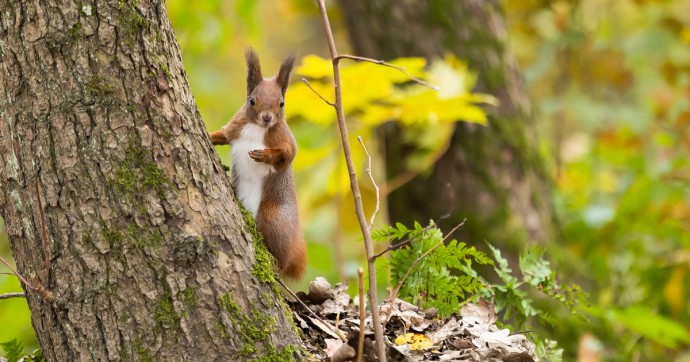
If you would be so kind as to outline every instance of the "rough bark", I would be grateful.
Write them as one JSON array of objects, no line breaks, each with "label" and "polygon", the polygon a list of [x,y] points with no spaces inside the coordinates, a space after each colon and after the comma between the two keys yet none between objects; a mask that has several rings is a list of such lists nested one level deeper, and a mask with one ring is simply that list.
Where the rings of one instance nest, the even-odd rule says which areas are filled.
[{"label": "rough bark", "polygon": [[[540,242],[552,239],[554,222],[549,192],[550,182],[543,168],[527,99],[516,65],[506,47],[506,30],[498,0],[432,0],[426,1],[404,0],[355,1],[341,0],[340,4],[355,53],[364,56],[386,59],[404,56],[421,56],[431,59],[451,53],[466,61],[479,77],[476,91],[492,94],[499,99],[501,105],[490,110],[489,127],[458,123],[449,148],[435,165],[429,176],[420,175],[387,196],[390,219],[410,224],[414,220],[422,222],[446,213],[452,196],[445,184],[450,184],[454,192],[456,210],[441,225],[448,227],[467,217],[468,221],[462,232],[464,239],[471,241],[489,240],[503,245],[520,243],[526,240]],[[384,128],[388,178],[402,173],[400,160],[415,151],[402,141],[396,125],[390,124]]]},{"label": "rough bark", "polygon": [[[38,279],[51,290],[57,301],[50,304],[28,289],[27,298],[36,335],[47,361],[115,360],[241,360],[263,356],[282,356],[290,360],[298,341],[275,290],[265,248],[254,248],[254,235],[235,202],[227,176],[208,139],[188,83],[163,1],[152,0],[110,1],[35,0],[31,1],[0,0],[0,208],[20,275]],[[47,220],[48,248],[42,248],[39,207],[34,186],[38,182]],[[44,280],[43,259],[46,252],[50,260],[50,279]]]}]

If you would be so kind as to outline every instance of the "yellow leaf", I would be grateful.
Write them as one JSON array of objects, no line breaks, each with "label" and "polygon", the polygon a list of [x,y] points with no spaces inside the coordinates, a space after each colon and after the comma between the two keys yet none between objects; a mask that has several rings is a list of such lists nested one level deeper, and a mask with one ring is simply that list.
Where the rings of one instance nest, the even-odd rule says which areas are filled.
[{"label": "yellow leaf", "polygon": [[678,316],[682,311],[688,301],[685,292],[685,286],[686,270],[684,266],[676,266],[673,270],[670,277],[663,290],[664,298],[671,308],[674,315]]},{"label": "yellow leaf", "polygon": [[[300,117],[317,124],[330,124],[335,122],[335,113],[332,108],[317,96],[303,83],[296,83],[289,88],[286,97],[286,115],[288,119],[295,117]],[[320,94],[325,97],[332,95],[333,91],[330,85],[322,83],[313,82],[312,87]]]},{"label": "yellow leaf", "polygon": [[361,121],[367,125],[375,126],[380,124],[384,122],[400,118],[400,107],[394,107],[387,105],[374,104],[364,109],[363,113],[360,117]]},{"label": "yellow leaf", "polygon": [[450,64],[446,62],[434,62],[430,71],[430,81],[439,88],[438,92],[439,98],[449,98],[463,95],[467,92],[466,81],[467,73],[452,68]]},{"label": "yellow leaf", "polygon": [[[400,67],[404,68],[405,72],[415,77],[424,77],[425,73],[424,69],[426,65],[426,59],[419,57],[408,57],[404,58],[398,58],[389,62],[391,64]],[[397,70],[393,70],[391,71],[400,72]]]},{"label": "yellow leaf", "polygon": [[398,345],[409,344],[412,350],[416,350],[429,348],[433,345],[432,341],[423,334],[408,333],[400,336],[395,339],[395,343]]},{"label": "yellow leaf", "polygon": [[410,342],[412,337],[415,334],[411,333],[407,333],[404,335],[399,336],[395,339],[395,343],[398,345],[402,345]]},{"label": "yellow leaf", "polygon": [[325,59],[315,55],[308,55],[303,57],[300,65],[295,69],[296,73],[306,77],[315,79],[324,78],[331,78],[333,74],[332,62],[328,59]]}]

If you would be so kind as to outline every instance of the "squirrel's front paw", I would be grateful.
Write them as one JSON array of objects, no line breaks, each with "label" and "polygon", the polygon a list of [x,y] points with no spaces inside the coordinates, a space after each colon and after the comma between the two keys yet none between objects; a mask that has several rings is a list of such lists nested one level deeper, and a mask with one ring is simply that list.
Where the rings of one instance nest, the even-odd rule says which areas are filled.
[{"label": "squirrel's front paw", "polygon": [[272,158],[271,151],[267,149],[263,149],[265,150],[255,150],[249,151],[249,156],[253,159],[258,162],[270,163]]}]

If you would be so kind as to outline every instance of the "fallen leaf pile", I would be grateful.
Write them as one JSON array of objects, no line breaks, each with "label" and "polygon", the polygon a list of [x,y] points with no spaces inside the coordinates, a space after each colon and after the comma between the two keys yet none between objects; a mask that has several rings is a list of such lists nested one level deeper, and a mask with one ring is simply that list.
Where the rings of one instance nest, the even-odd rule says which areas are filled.
[{"label": "fallen leaf pile", "polygon": [[[386,341],[388,361],[470,361],[535,362],[535,346],[523,334],[513,334],[507,329],[500,329],[495,325],[496,317],[493,305],[483,300],[477,304],[466,304],[461,310],[460,316],[455,316],[445,319],[439,319],[435,310],[422,310],[400,299],[385,303],[379,308]],[[291,303],[297,324],[314,347],[310,352],[319,360],[336,362],[355,361],[360,330],[359,306],[348,297],[346,284],[337,284],[334,289],[324,278],[318,278],[310,284],[308,295],[302,292],[296,294],[309,310],[297,301]],[[363,361],[376,361],[372,320],[370,314],[365,318]]]}]

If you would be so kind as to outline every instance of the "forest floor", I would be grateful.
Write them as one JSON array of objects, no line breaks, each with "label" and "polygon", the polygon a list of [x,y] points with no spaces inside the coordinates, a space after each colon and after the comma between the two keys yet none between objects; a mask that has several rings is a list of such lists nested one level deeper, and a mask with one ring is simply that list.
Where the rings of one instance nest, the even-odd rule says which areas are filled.
[{"label": "forest floor", "polygon": [[[472,361],[533,362],[538,360],[535,356],[535,345],[523,335],[496,327],[496,314],[492,303],[482,300],[477,304],[467,304],[462,307],[460,314],[441,319],[435,309],[422,310],[416,306],[396,298],[393,302],[386,301],[379,308],[384,327],[386,348],[389,361]],[[364,340],[360,342],[361,319],[358,300],[352,301],[347,293],[347,284],[337,284],[334,288],[323,278],[316,278],[310,285],[308,294],[301,292],[296,294],[300,300],[290,302],[294,318],[310,345],[304,346],[319,360],[336,362],[355,361],[359,350],[363,350],[363,361],[377,361],[374,344],[374,334],[371,315],[364,317]]]}]

